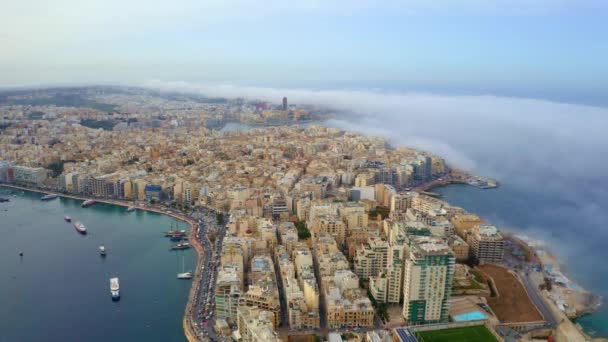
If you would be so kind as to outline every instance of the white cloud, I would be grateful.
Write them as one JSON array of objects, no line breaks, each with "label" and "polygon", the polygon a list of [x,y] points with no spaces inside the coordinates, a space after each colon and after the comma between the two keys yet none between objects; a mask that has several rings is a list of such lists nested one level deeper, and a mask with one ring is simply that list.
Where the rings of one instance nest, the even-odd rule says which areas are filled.
[{"label": "white cloud", "polygon": [[[582,172],[581,165],[585,165],[584,173],[597,175],[607,170],[605,163],[596,157],[599,153],[608,152],[608,140],[604,132],[608,125],[608,109],[579,105],[564,104],[541,100],[486,96],[452,96],[417,93],[395,94],[375,92],[332,90],[328,91],[196,84],[183,82],[171,82],[149,81],[145,85],[161,89],[201,93],[211,96],[253,98],[277,103],[286,95],[291,103],[306,103],[322,105],[351,113],[338,118],[333,124],[349,129],[388,137],[393,143],[410,145],[444,155],[455,164],[468,169],[479,169],[497,176],[518,178],[523,183],[527,178],[529,169],[541,170],[550,177]],[[554,179],[547,176],[546,185]],[[506,161],[501,166],[500,160]],[[505,158],[489,158],[494,156]]]}]

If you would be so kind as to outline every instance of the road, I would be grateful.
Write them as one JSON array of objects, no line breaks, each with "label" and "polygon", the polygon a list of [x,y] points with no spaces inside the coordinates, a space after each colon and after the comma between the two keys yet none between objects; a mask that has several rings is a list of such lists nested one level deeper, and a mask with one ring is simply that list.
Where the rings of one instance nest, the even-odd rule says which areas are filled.
[{"label": "road", "polygon": [[[197,250],[202,261],[194,279],[193,280],[194,296],[189,303],[189,308],[187,312],[188,327],[194,334],[198,340],[208,339],[212,341],[229,341],[227,337],[218,336],[213,328],[214,324],[214,319],[213,315],[215,307],[214,298],[214,290],[218,264],[218,257],[221,253],[222,242],[225,235],[225,221],[218,225],[215,213],[206,209],[201,209],[191,213],[188,218],[194,222],[193,231],[190,237],[191,242]],[[209,238],[210,233],[216,236],[214,245]]]},{"label": "road", "polygon": [[520,270],[519,275],[529,296],[535,305],[539,310],[547,323],[549,327],[554,328],[557,326],[558,320],[554,315],[552,311],[541,297],[540,289],[536,286],[527,273]]}]

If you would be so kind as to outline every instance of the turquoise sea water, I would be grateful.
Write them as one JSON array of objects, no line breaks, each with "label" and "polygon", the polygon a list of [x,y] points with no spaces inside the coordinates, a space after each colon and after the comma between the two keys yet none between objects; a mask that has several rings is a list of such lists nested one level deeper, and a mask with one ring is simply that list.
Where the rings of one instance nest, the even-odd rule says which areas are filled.
[{"label": "turquoise sea water", "polygon": [[[185,341],[182,320],[191,282],[177,279],[176,274],[182,271],[182,261],[186,270],[194,270],[196,259],[195,251],[169,251],[170,241],[160,233],[169,228],[175,220],[163,215],[140,211],[128,213],[123,207],[101,204],[88,208],[80,208],[81,201],[61,198],[46,202],[39,201],[40,194],[0,188],[0,196],[6,197],[10,193],[16,193],[17,197],[10,196],[10,202],[0,204],[0,341]],[[112,302],[109,290],[109,277],[120,277],[122,299],[118,302]],[[65,214],[87,226],[89,234],[84,236],[77,233],[71,223],[64,222]],[[108,252],[107,258],[101,258],[98,252],[98,245],[105,245]]]},{"label": "turquoise sea water", "polygon": [[[453,185],[433,189],[433,191],[443,195],[443,199],[452,204],[463,208],[470,212],[477,214],[486,220],[502,229],[522,234],[545,241],[550,249],[559,259],[566,274],[572,279],[588,290],[600,295],[608,299],[608,289],[604,284],[608,283],[608,275],[605,264],[598,264],[596,260],[601,260],[605,254],[605,241],[598,239],[594,243],[583,237],[593,239],[593,235],[600,233],[589,230],[583,235],[577,231],[580,226],[580,213],[574,211],[567,215],[557,215],[552,208],[561,208],[560,198],[552,197],[550,193],[540,191],[536,189],[516,187],[506,182],[497,189],[483,190],[464,185]],[[597,337],[608,337],[608,310],[604,304],[595,314],[585,316],[577,321],[586,332]]]}]

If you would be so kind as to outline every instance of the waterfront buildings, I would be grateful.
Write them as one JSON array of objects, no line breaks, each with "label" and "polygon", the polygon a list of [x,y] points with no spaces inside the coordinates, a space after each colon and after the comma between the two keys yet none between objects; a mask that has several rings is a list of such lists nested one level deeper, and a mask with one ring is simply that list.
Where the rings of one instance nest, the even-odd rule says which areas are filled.
[{"label": "waterfront buildings", "polygon": [[475,258],[481,263],[501,263],[504,255],[505,242],[502,235],[495,226],[485,225],[480,225],[473,228],[473,232],[469,235],[469,239],[471,254]]}]

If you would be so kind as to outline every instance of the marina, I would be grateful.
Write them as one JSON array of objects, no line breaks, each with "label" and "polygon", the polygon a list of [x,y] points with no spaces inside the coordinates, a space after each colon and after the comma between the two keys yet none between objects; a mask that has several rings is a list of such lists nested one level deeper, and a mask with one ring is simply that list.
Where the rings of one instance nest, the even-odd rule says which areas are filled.
[{"label": "marina", "polygon": [[[183,250],[179,254],[167,252],[168,240],[157,234],[176,220],[167,216],[140,210],[128,215],[123,207],[100,203],[89,209],[81,209],[82,200],[61,198],[47,203],[41,202],[39,193],[19,191],[5,206],[9,211],[0,213],[0,221],[10,224],[1,226],[0,230],[5,236],[0,243],[0,265],[9,277],[0,284],[0,289],[4,295],[3,302],[14,314],[0,324],[3,337],[10,341],[27,340],[48,340],[51,336],[55,340],[120,341],[147,340],[185,341],[182,320],[191,283],[176,280],[183,258],[186,270],[195,268],[196,256],[193,250]],[[75,220],[81,222],[92,231],[85,239],[74,232],[74,228],[63,220],[66,212]],[[109,287],[109,278],[119,277],[120,302],[113,302]],[[78,286],[67,290],[65,279],[78,279]],[[12,197],[14,191],[0,186],[0,196]],[[107,257],[100,257],[99,246],[105,246]],[[18,321],[24,315],[31,318],[28,322]],[[73,325],[73,316],[79,317],[78,326]],[[48,296],[49,291],[60,295]],[[12,296],[19,289],[20,296]]]}]

